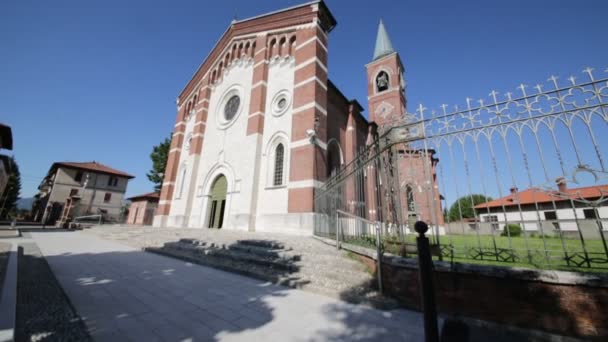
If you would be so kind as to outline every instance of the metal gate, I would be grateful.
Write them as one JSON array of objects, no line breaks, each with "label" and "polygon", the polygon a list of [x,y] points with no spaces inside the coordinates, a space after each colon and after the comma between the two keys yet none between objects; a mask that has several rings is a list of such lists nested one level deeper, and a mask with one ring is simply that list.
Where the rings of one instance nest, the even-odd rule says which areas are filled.
[{"label": "metal gate", "polygon": [[315,196],[315,234],[364,245],[374,245],[375,233],[367,222],[377,222],[382,228],[382,239],[385,250],[402,254],[408,254],[408,243],[414,242],[413,221],[424,220],[432,229],[432,242],[441,250],[440,257],[462,262],[520,265],[562,269],[608,269],[608,173],[605,159],[608,148],[608,78],[596,79],[592,68],[586,68],[580,81],[572,76],[562,81],[552,75],[545,84],[532,87],[521,84],[516,92],[501,94],[493,90],[486,99],[467,99],[464,106],[451,109],[445,104],[435,111],[420,105],[417,110],[398,121],[380,128],[374,143],[359,151],[356,157],[327,181]]}]

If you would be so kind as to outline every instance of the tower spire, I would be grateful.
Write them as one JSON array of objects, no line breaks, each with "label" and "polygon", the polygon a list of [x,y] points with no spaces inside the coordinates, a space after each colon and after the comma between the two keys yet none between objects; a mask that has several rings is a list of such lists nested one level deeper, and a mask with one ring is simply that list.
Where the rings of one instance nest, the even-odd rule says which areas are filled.
[{"label": "tower spire", "polygon": [[376,41],[374,52],[373,61],[387,55],[393,53],[394,51],[392,44],[387,33],[384,25],[382,19],[381,19],[379,23]]}]

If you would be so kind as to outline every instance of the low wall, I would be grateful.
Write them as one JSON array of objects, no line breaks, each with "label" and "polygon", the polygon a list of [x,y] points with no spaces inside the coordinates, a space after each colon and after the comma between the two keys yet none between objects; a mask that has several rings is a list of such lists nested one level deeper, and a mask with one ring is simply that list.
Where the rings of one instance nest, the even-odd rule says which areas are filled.
[{"label": "low wall", "polygon": [[[557,334],[595,340],[607,340],[608,336],[608,275],[515,268],[434,262],[434,285],[439,313],[477,319],[529,329],[535,329]],[[420,311],[420,304],[417,259],[408,259],[392,255],[386,254],[383,258],[382,271],[383,285],[385,293],[400,300],[405,306]],[[343,248],[355,253],[357,257],[376,273],[375,250],[344,244]]]}]

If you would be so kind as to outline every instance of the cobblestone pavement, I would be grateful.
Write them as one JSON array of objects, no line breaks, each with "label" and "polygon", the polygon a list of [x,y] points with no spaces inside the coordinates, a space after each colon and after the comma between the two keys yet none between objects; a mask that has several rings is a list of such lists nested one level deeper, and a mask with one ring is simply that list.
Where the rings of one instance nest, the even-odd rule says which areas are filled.
[{"label": "cobblestone pavement", "polygon": [[[143,252],[134,247],[97,237],[95,229],[86,233],[69,233],[55,232],[31,234],[79,314],[84,320],[93,338],[99,341],[252,341],[391,341],[423,341],[421,314],[404,310],[381,311],[363,306],[350,304],[328,297],[275,285],[206,267]],[[158,235],[136,234],[130,239],[127,232],[123,241],[139,247],[153,241],[163,244]],[[181,230],[180,234],[196,234]],[[105,230],[102,235],[110,234],[110,230]]]}]

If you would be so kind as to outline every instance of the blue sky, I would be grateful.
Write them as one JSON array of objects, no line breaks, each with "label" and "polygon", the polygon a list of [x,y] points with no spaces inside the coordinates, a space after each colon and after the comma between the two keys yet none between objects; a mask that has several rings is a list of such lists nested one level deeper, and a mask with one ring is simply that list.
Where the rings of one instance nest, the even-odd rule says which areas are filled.
[{"label": "blue sky", "polygon": [[[98,161],[135,175],[128,188],[128,196],[149,191],[153,188],[145,176],[151,165],[149,154],[153,146],[170,134],[175,118],[175,98],[235,16],[240,19],[298,4],[303,1],[164,1],[148,0],[64,1],[3,0],[0,4],[0,121],[12,125],[15,145],[14,154],[21,167],[23,187],[22,198],[34,195],[39,182],[54,161]],[[433,109],[442,104],[464,104],[465,97],[484,98],[493,88],[501,92],[512,91],[522,82],[532,85],[546,80],[549,75],[580,76],[583,68],[590,66],[602,71],[608,67],[607,24],[608,2],[604,1],[416,1],[330,1],[326,2],[338,22],[329,41],[329,76],[345,93],[367,107],[364,66],[372,56],[378,20],[383,18],[394,47],[399,51],[406,68],[407,94],[410,112],[420,103]]]}]

